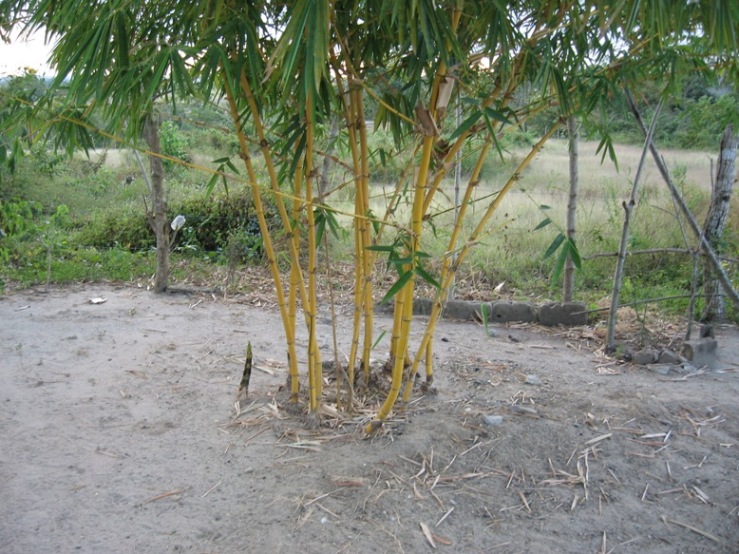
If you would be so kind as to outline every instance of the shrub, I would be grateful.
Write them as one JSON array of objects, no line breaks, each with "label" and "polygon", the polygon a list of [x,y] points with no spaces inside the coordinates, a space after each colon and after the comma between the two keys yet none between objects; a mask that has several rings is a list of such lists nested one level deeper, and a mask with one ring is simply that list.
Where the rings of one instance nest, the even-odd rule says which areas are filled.
[{"label": "shrub", "polygon": [[[173,235],[173,248],[185,250],[213,252],[228,252],[232,256],[232,249],[242,252],[241,259],[253,259],[261,255],[261,237],[251,197],[246,194],[212,197],[197,196],[172,204],[168,211],[170,220],[181,213],[186,219],[185,225],[177,234]],[[155,237],[143,213],[136,211],[118,212],[107,212],[101,217],[92,220],[80,233],[79,239],[82,244],[99,248],[107,248],[119,246],[130,251],[137,251],[155,247]],[[270,212],[268,217],[276,228],[275,216]]]},{"label": "shrub", "polygon": [[[170,121],[164,121],[161,126],[160,135],[161,150],[163,154],[187,162],[193,161],[189,149],[190,145],[187,136],[180,131],[176,124]],[[169,170],[176,164],[170,160],[164,159],[164,167]]]}]

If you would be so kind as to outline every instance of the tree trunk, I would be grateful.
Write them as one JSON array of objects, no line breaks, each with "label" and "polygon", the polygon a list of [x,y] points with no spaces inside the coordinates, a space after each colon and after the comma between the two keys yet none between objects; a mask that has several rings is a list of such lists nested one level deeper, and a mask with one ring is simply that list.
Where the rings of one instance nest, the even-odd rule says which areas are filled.
[{"label": "tree trunk", "polygon": [[[737,151],[739,144],[739,134],[734,134],[733,124],[729,124],[726,128],[720,143],[720,149],[717,172],[712,191],[712,199],[704,227],[704,235],[706,240],[714,249],[720,255],[720,244],[729,213],[729,205],[735,177],[735,166]],[[721,286],[708,262],[704,260],[704,292],[706,305],[703,317],[703,321],[722,321],[724,317],[724,299],[721,293]]]},{"label": "tree trunk", "polygon": [[150,152],[149,156],[151,179],[151,208],[147,217],[156,237],[156,270],[154,292],[159,293],[166,291],[168,286],[169,270],[169,264],[170,228],[167,216],[167,205],[163,181],[164,173],[162,159],[158,156],[161,152],[159,132],[160,126],[160,120],[152,115],[148,115],[145,121],[143,129],[143,135]]},{"label": "tree trunk", "polygon": [[[572,115],[568,118],[569,156],[569,171],[570,179],[569,198],[567,208],[567,214],[566,231],[567,239],[574,242],[576,233],[576,210],[579,178],[578,173],[578,122],[576,116]],[[563,302],[572,302],[574,299],[575,275],[575,266],[571,256],[568,255],[564,268],[563,291]]]}]

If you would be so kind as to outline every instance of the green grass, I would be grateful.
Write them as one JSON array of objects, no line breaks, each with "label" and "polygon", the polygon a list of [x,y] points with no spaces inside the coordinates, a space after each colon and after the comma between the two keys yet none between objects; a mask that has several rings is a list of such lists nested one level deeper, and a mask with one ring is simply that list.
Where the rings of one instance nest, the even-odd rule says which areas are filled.
[{"label": "green grass", "polygon": [[[543,255],[558,233],[564,231],[569,182],[567,141],[553,139],[523,174],[516,188],[505,198],[490,225],[467,260],[467,271],[481,272],[493,285],[505,281],[508,293],[516,296],[560,298],[560,284],[550,282],[555,257],[544,259]],[[618,170],[608,158],[602,163],[594,142],[580,144],[578,223],[577,245],[582,257],[600,253],[615,253],[618,249],[624,217],[623,202],[628,200],[641,153],[640,147],[618,146]],[[637,204],[630,228],[629,251],[651,248],[685,248],[680,220],[667,187],[650,157],[637,190]],[[624,287],[623,302],[689,294],[693,260],[688,255],[667,253],[630,257],[626,266],[626,282],[634,285]],[[710,155],[702,152],[665,151],[664,155],[673,177],[698,221],[703,221],[710,199]],[[423,249],[437,257],[445,253],[454,221],[453,209],[454,183],[448,178],[430,211],[435,214],[426,226]],[[475,191],[475,202],[468,211],[469,218],[464,225],[465,237],[470,234],[487,207],[526,152],[513,149],[498,165],[500,169],[487,174]],[[616,258],[587,259],[577,277],[579,298],[588,301],[609,296]],[[736,258],[739,232],[739,211],[735,210],[726,232],[728,248],[724,255]],[[391,188],[375,185],[372,190],[371,208],[376,215],[384,214]],[[346,194],[331,204],[343,212],[352,212],[352,195]],[[685,310],[687,299],[661,303],[674,314]],[[406,200],[397,209],[398,221],[406,223],[411,209]],[[547,217],[552,219],[552,225],[535,231],[536,226]],[[392,243],[394,231],[390,229],[382,244]],[[347,241],[343,255],[349,257],[351,244]],[[696,241],[688,232],[691,248]],[[349,225],[349,217],[344,217],[344,224]]]},{"label": "green grass", "polygon": [[[155,268],[149,242],[141,242],[144,204],[148,192],[143,178],[125,186],[125,176],[140,173],[135,157],[128,150],[111,150],[55,164],[41,171],[26,167],[20,170],[15,184],[27,200],[37,200],[44,208],[22,238],[12,237],[1,246],[7,259],[0,276],[5,282],[26,285],[53,282],[149,279]],[[517,298],[559,299],[560,285],[550,281],[555,259],[542,256],[556,235],[564,229],[568,187],[568,156],[566,140],[551,140],[532,164],[522,173],[519,183],[505,199],[460,272],[479,275],[494,286],[505,280],[504,293]],[[609,295],[616,258],[586,258],[598,253],[614,253],[618,247],[624,214],[621,204],[629,197],[641,150],[638,146],[617,146],[619,169],[609,160],[602,162],[593,142],[580,143],[580,175],[577,245],[585,263],[577,278],[577,298],[596,303]],[[629,238],[629,250],[685,246],[673,200],[650,158],[637,193],[638,200]],[[680,253],[628,257],[623,302],[688,294],[693,261]],[[710,152],[664,151],[670,171],[699,222],[703,220],[710,198]],[[493,158],[487,163],[464,225],[464,238],[470,235],[486,208],[527,152],[517,146],[500,159]],[[453,223],[454,182],[447,178],[432,207],[421,248],[438,259],[445,254]],[[212,254],[181,244],[173,256],[181,262],[173,265],[173,280],[185,280],[194,274],[198,281],[208,281],[207,273],[229,262],[224,240],[239,247],[241,237],[222,237],[220,250]],[[210,175],[194,169],[175,167],[166,173],[169,206],[202,204]],[[352,261],[351,215],[336,215],[345,232],[339,238],[331,237],[332,260]],[[80,237],[113,233],[119,219],[128,224],[112,248],[81,246]],[[739,210],[732,210],[725,236],[725,256],[739,257]],[[375,182],[371,190],[371,211],[382,217],[394,185]],[[348,186],[326,200],[335,209],[346,214],[353,213],[353,189]],[[394,216],[400,226],[407,226],[410,210],[409,195],[404,196]],[[190,154],[194,163],[206,167],[215,154],[196,152]],[[672,313],[684,312],[686,300],[660,303]],[[59,204],[69,207],[64,221],[49,222]],[[390,245],[398,231],[389,226],[381,243]],[[337,168],[331,179],[335,185],[349,177]],[[230,193],[244,189],[243,183],[230,182]],[[547,216],[553,224],[539,230],[534,229]],[[191,221],[198,226],[206,223],[194,217]],[[735,264],[727,267],[737,276]]]}]

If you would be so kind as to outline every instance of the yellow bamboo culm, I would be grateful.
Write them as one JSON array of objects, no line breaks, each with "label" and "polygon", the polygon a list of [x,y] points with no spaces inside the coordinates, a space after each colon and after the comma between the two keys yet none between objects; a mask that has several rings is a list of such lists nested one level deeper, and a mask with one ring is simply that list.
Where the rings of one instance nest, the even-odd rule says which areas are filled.
[{"label": "yellow bamboo culm", "polygon": [[[455,224],[447,248],[447,255],[443,258],[440,280],[441,288],[434,301],[425,332],[420,344],[410,372],[412,379],[416,375],[422,356],[426,363],[426,386],[430,387],[433,383],[433,368],[431,355],[434,333],[444,305],[447,299],[452,279],[446,279],[449,273],[452,260],[451,252],[455,250],[465,217],[467,208],[471,203],[473,193],[478,183],[483,164],[491,145],[488,141],[483,147],[468,182]],[[404,393],[403,400],[410,401],[411,387],[407,387]]]},{"label": "yellow bamboo culm", "polygon": [[286,337],[287,352],[289,367],[289,374],[294,397],[297,402],[298,371],[294,327],[290,323],[289,312],[282,285],[281,275],[277,263],[270,232],[264,213],[264,207],[255,171],[249,153],[248,144],[240,122],[242,121],[227,75],[223,72],[222,76],[232,119],[235,125],[241,152],[247,171],[255,209],[272,278],[275,284],[276,295]]},{"label": "yellow bamboo culm", "polygon": [[[347,374],[350,383],[349,392],[350,396],[348,404],[352,405],[351,396],[353,389],[357,356],[359,345],[359,338],[363,305],[364,264],[361,263],[362,241],[360,227],[364,219],[356,193],[353,218],[355,265],[354,296],[353,300],[354,308],[352,323],[352,331],[348,361]],[[359,149],[357,142],[356,117],[354,108],[355,96],[345,91],[342,79],[337,79],[336,83],[342,103],[347,131],[347,140],[352,158],[353,180],[355,188],[359,188],[361,168]],[[338,73],[341,73],[338,62],[333,56],[332,61]]]},{"label": "yellow bamboo culm", "polygon": [[319,409],[321,401],[323,378],[316,333],[317,305],[317,250],[313,192],[314,170],[313,166],[314,144],[314,137],[312,103],[310,94],[306,100],[305,113],[306,134],[305,157],[304,161],[305,169],[305,195],[308,238],[308,304],[304,306],[304,310],[308,324],[308,361],[310,405],[310,411],[315,412]]},{"label": "yellow bamboo culm", "polygon": [[[240,87],[248,103],[254,125],[260,144],[260,148],[269,175],[270,187],[273,193],[283,227],[288,232],[291,264],[291,287],[294,282],[303,305],[307,304],[308,300],[299,258],[299,236],[292,221],[298,221],[297,217],[291,220],[284,203],[279,181],[266,135],[264,124],[261,118],[256,100],[244,69],[242,68],[239,78]],[[291,402],[297,403],[299,399],[299,390],[300,386],[296,352],[289,353],[288,357],[291,392],[290,397]],[[295,305],[295,299],[292,299],[293,318],[288,314],[290,333],[294,341],[296,330]],[[295,204],[299,200],[297,190],[293,200],[293,211],[297,210]],[[278,298],[281,292],[281,288],[275,280]]]},{"label": "yellow bamboo culm", "polygon": [[356,98],[355,102],[357,115],[356,123],[359,127],[360,165],[361,172],[357,188],[361,201],[360,212],[365,217],[361,221],[360,230],[363,285],[364,339],[362,357],[362,365],[365,383],[369,383],[371,349],[373,344],[374,326],[374,306],[372,273],[375,257],[375,253],[369,249],[372,243],[371,232],[372,224],[366,218],[370,211],[369,196],[369,150],[365,117],[361,89],[356,89],[353,93]]},{"label": "yellow bamboo culm", "polygon": [[[396,347],[393,353],[393,361],[391,385],[387,398],[379,410],[375,419],[367,425],[366,430],[370,434],[380,427],[391,411],[396,401],[403,382],[404,371],[412,320],[415,277],[412,273],[410,278],[403,288],[399,291],[395,306],[395,322],[400,314],[399,336],[396,341]],[[420,249],[423,219],[423,206],[430,163],[433,150],[435,136],[427,133],[423,139],[423,145],[417,178],[414,190],[411,224],[410,251],[406,253],[412,260],[411,264],[405,267],[403,271],[413,271],[416,260],[416,254]]]},{"label": "yellow bamboo culm", "polygon": [[[289,302],[289,315],[291,328],[295,334],[297,327],[297,298],[301,290],[304,290],[301,267],[294,263],[290,263],[290,282],[288,302]],[[293,197],[291,209],[292,217],[292,221],[299,221],[302,205],[300,199],[303,177],[301,167],[299,163],[293,180]],[[299,382],[297,378],[294,384],[291,378],[291,402],[296,403],[299,401]],[[293,245],[299,252],[300,246],[300,236],[295,228],[292,233],[294,236]]]}]

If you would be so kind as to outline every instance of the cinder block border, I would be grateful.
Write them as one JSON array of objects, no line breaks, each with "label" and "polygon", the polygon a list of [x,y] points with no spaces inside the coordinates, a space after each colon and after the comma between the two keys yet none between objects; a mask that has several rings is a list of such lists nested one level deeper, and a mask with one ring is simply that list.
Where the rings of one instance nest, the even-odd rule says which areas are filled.
[{"label": "cinder block border", "polygon": [[[583,303],[576,302],[566,303],[548,303],[537,307],[529,302],[518,302],[503,300],[488,302],[464,301],[452,300],[447,302],[441,317],[466,321],[479,321],[483,304],[487,305],[488,321],[492,323],[539,323],[546,326],[577,326],[586,325],[588,321],[587,306]],[[422,298],[414,300],[414,315],[430,315],[434,300]]]}]

